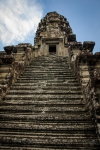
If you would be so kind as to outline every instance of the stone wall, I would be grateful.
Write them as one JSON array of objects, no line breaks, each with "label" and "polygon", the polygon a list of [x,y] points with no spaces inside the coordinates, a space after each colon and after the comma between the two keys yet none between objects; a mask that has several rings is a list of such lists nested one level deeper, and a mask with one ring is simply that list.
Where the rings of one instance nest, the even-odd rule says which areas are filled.
[{"label": "stone wall", "polygon": [[[85,43],[83,43],[82,48],[79,52],[78,55],[76,54],[77,50],[72,48],[71,50],[72,52],[71,58],[74,56],[74,59],[69,59],[71,60],[71,65],[82,87],[83,95],[84,93],[84,98],[86,101],[86,108],[90,113],[91,116],[92,114],[92,119],[94,120],[96,129],[97,129],[96,131],[99,137],[100,133],[100,53],[95,53],[94,56],[92,52],[94,43],[93,42],[85,42]],[[88,46],[85,50],[84,46],[85,44],[86,43]],[[89,44],[90,46],[89,48]],[[73,52],[74,51],[76,52]]]}]

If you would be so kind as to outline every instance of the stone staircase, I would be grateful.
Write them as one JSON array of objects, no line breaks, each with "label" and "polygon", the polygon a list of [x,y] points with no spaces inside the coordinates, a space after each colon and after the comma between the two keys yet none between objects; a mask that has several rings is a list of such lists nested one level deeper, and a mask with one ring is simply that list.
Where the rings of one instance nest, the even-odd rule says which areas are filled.
[{"label": "stone staircase", "polygon": [[40,56],[34,59],[29,66],[25,69],[23,73],[16,82],[11,88],[9,92],[0,104],[0,149],[3,150],[47,150],[80,150],[100,150],[100,146],[97,139],[95,127],[92,118],[89,114],[85,109],[86,104],[82,94],[81,87],[72,71],[69,66],[68,59],[65,57],[59,57],[55,55],[50,55],[46,56]]}]

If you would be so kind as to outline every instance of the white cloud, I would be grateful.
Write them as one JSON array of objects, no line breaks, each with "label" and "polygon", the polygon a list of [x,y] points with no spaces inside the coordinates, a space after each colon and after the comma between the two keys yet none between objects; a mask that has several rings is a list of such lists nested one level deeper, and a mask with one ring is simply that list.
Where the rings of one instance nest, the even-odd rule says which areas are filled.
[{"label": "white cloud", "polygon": [[39,4],[37,0],[0,0],[0,42],[1,40],[2,44],[7,45],[12,44],[16,41],[24,41],[26,37],[30,34],[35,32],[38,24],[42,16],[42,8],[40,4]]}]

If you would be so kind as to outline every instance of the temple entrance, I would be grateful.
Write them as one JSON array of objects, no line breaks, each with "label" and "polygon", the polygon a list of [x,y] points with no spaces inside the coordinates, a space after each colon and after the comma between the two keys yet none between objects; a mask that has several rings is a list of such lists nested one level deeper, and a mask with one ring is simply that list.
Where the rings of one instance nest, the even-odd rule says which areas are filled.
[{"label": "temple entrance", "polygon": [[49,45],[49,54],[56,54],[56,45]]}]

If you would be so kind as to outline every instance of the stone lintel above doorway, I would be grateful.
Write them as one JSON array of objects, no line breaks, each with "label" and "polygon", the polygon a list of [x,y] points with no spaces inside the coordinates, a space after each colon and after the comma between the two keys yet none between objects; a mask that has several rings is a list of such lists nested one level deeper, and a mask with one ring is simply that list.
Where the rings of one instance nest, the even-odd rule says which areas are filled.
[{"label": "stone lintel above doorway", "polygon": [[47,44],[59,44],[60,41],[63,41],[63,38],[44,38],[43,37],[42,42],[45,42]]}]

